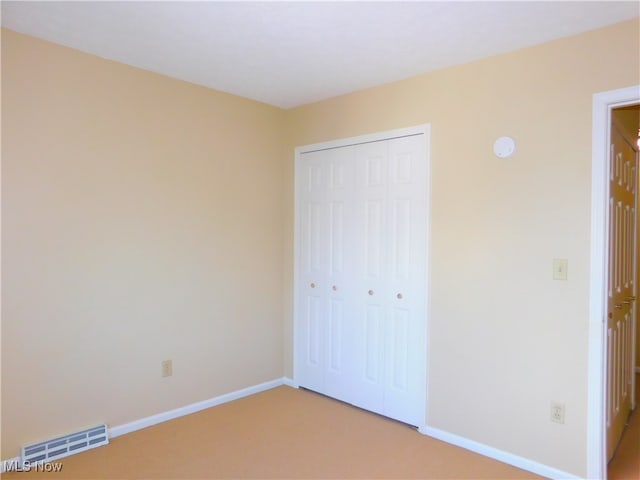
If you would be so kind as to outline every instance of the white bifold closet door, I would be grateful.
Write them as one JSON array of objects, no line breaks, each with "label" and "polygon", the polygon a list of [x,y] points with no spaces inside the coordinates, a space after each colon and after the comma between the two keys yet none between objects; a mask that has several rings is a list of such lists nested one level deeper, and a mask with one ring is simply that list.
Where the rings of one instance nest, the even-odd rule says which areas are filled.
[{"label": "white bifold closet door", "polygon": [[426,406],[426,305],[428,198],[427,131],[416,134],[340,147],[299,152],[296,167],[296,239],[295,378],[299,385],[398,420],[417,426],[424,425]]}]

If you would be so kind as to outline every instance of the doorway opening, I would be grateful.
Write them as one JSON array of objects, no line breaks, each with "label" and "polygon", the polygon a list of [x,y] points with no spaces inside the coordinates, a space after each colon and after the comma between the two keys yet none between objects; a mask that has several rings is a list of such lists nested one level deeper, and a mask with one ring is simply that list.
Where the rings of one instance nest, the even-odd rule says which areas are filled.
[{"label": "doorway opening", "polygon": [[[637,292],[635,279],[637,274],[637,215],[638,207],[635,193],[638,182],[637,128],[629,135],[621,134],[621,129],[620,114],[632,116],[632,106],[640,104],[640,85],[628,88],[595,94],[593,100],[592,197],[589,344],[588,431],[587,442],[587,477],[606,479],[608,461],[617,441],[612,424],[622,421],[622,428],[616,427],[619,434],[624,428],[624,404],[630,409],[634,407],[634,382],[636,322],[637,310],[635,298]],[[635,149],[629,152],[630,142]]]},{"label": "doorway opening", "polygon": [[629,436],[629,432],[640,429],[640,420],[634,412],[637,400],[635,367],[640,366],[636,352],[638,343],[637,301],[638,257],[637,253],[638,237],[638,151],[640,147],[640,106],[636,104],[612,109],[610,126],[609,189],[609,229],[607,295],[606,372],[605,409],[608,476],[610,480],[627,477],[636,474],[640,460],[635,442]]}]

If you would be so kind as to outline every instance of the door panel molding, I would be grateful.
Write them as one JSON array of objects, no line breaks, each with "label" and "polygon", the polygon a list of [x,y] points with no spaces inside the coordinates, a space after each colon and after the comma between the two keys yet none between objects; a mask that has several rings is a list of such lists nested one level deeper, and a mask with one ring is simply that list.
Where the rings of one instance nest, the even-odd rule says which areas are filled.
[{"label": "door panel molding", "polygon": [[637,148],[635,141],[631,141],[624,136],[616,122],[612,121],[610,129],[610,137],[609,205],[616,207],[609,210],[609,236],[608,259],[609,281],[607,315],[607,440],[607,460],[611,459],[623,433],[628,416],[634,407],[631,369],[633,362],[633,322],[636,290],[635,286],[636,264],[635,260],[636,232],[636,178]]}]

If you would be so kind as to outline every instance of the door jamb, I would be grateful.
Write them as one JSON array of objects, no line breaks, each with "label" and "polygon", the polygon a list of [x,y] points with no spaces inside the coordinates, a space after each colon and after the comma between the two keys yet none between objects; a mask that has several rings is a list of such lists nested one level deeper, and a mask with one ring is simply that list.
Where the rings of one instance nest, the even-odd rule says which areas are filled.
[{"label": "door jamb", "polygon": [[640,103],[640,85],[598,93],[593,95],[592,146],[591,226],[589,318],[588,367],[587,447],[587,478],[607,479],[605,394],[606,376],[606,282],[608,263],[608,214],[607,201],[609,192],[608,175],[611,112],[613,108]]}]

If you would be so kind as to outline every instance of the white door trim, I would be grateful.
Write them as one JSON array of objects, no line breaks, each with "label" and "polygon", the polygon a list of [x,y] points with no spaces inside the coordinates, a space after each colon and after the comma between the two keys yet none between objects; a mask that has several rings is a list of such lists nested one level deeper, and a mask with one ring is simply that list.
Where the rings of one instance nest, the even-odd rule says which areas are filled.
[{"label": "white door trim", "polygon": [[[415,135],[425,135],[425,140],[430,141],[430,124],[423,124],[415,126],[374,133],[317,143],[296,147],[295,152],[296,164],[298,163],[300,154],[316,151],[367,143],[387,140]],[[427,164],[430,165],[429,151],[427,149]]]},{"label": "white door trim", "polygon": [[[430,303],[430,289],[431,225],[431,124],[422,124],[414,126],[317,143],[299,146],[294,149],[295,154],[294,173],[294,195],[297,199],[297,190],[299,182],[301,155],[310,152],[359,144],[381,141],[422,134],[425,144],[424,148],[426,165],[426,197],[427,201],[426,214],[426,237],[425,241],[426,259],[425,300],[426,310],[424,330],[425,339],[424,344],[424,365],[421,366],[424,373],[424,394],[420,401],[424,403],[424,425],[418,425],[419,429],[428,424],[428,363],[429,353],[427,348],[428,342]],[[293,300],[293,381],[297,386],[299,382],[298,366],[300,357],[297,319],[299,291],[299,268],[300,262],[299,241],[301,233],[298,219],[300,214],[298,202],[294,200],[294,277]]]},{"label": "white door trim", "polygon": [[607,201],[609,193],[608,176],[608,167],[610,136],[611,110],[616,107],[640,103],[640,85],[599,93],[593,95],[591,218],[590,287],[589,339],[588,354],[588,401],[587,434],[587,478],[607,479],[605,407],[606,361],[605,331],[606,327],[606,280],[608,268],[608,216]]}]

